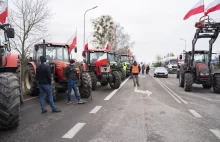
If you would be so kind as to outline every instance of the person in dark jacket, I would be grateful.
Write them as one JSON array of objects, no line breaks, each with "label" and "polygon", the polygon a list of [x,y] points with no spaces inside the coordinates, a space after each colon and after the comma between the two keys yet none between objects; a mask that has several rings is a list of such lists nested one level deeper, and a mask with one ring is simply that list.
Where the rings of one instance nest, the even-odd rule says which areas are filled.
[{"label": "person in dark jacket", "polygon": [[66,68],[66,73],[65,73],[68,80],[68,104],[72,104],[71,99],[71,92],[73,88],[75,96],[77,99],[79,104],[83,104],[86,102],[82,100],[81,99],[80,94],[78,92],[77,87],[76,83],[77,85],[77,71],[75,65],[75,60],[71,59],[70,62],[70,66],[69,64]]},{"label": "person in dark jacket", "polygon": [[147,64],[146,73],[147,74],[148,74],[150,70],[149,64],[148,66]]},{"label": "person in dark jacket", "polygon": [[136,83],[138,87],[139,85],[140,87],[139,82],[138,76],[141,70],[141,68],[137,63],[135,60],[134,62],[130,68],[130,72],[132,73],[133,77],[134,88],[135,86],[136,88]]},{"label": "person in dark jacket", "polygon": [[44,56],[40,56],[40,58],[41,64],[37,67],[36,72],[36,78],[38,82],[38,84],[40,91],[40,103],[42,111],[42,113],[46,113],[48,111],[45,109],[44,100],[44,96],[45,92],[47,94],[49,103],[53,113],[56,112],[61,112],[61,110],[59,110],[59,109],[55,107],[52,94],[51,77],[51,73],[50,68],[47,64],[46,66],[46,58]]}]

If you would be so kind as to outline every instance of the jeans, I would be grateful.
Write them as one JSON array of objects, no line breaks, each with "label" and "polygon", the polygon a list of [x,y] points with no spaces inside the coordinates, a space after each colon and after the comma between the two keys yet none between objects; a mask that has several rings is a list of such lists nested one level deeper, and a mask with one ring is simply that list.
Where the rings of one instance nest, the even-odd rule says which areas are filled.
[{"label": "jeans", "polygon": [[68,101],[71,101],[71,92],[73,88],[75,96],[76,97],[78,101],[82,98],[80,96],[77,89],[76,82],[74,80],[70,79],[68,79]]},{"label": "jeans", "polygon": [[45,109],[44,101],[44,97],[45,93],[47,94],[49,103],[52,110],[55,110],[56,108],[53,100],[52,91],[52,86],[50,84],[46,85],[43,85],[39,84],[38,87],[39,85],[40,93],[40,103],[42,111],[46,110]]},{"label": "jeans", "polygon": [[139,86],[139,82],[138,75],[133,75],[133,82],[135,87],[137,83],[138,87]]},{"label": "jeans", "polygon": [[144,74],[144,68],[142,71],[142,74]]}]

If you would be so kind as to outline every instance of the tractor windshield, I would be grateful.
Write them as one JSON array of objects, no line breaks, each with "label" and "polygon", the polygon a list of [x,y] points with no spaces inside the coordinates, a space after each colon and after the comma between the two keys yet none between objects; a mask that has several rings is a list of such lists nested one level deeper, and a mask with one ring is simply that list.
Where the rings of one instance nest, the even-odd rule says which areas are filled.
[{"label": "tractor windshield", "polygon": [[128,61],[129,60],[127,55],[121,55],[121,61]]},{"label": "tractor windshield", "polygon": [[170,64],[174,64],[172,65],[177,64],[177,60],[170,60]]},{"label": "tractor windshield", "polygon": [[[50,46],[48,47],[47,45],[46,50],[46,57],[49,62],[52,62],[60,60],[60,61],[64,61],[68,62],[69,61],[68,52],[68,48],[66,48],[63,46]],[[38,51],[37,52],[37,58],[39,61],[39,57],[43,55],[43,46],[40,46]]]},{"label": "tractor windshield", "polygon": [[200,54],[198,53],[194,55],[194,60],[197,61],[204,62],[202,63],[208,64],[208,54]]},{"label": "tractor windshield", "polygon": [[115,61],[115,57],[114,54],[108,54],[108,58],[109,62],[111,62]]},{"label": "tractor windshield", "polygon": [[107,59],[107,53],[105,52],[90,52],[90,63],[92,63],[92,64],[97,61],[104,59]]}]

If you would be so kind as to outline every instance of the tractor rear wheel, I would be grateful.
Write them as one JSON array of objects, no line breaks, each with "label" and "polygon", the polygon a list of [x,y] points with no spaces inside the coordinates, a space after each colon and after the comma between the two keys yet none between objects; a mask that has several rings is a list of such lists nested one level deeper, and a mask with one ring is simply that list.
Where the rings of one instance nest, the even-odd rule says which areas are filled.
[{"label": "tractor rear wheel", "polygon": [[121,79],[120,74],[116,71],[114,71],[112,72],[113,80],[112,82],[109,82],[111,88],[114,89],[118,89],[119,88],[121,83]]},{"label": "tractor rear wheel", "polygon": [[126,71],[122,68],[119,69],[119,70],[121,77],[121,81],[124,81],[126,78]]},{"label": "tractor rear wheel", "polygon": [[179,77],[179,87],[184,87],[184,74],[178,73],[180,74]]},{"label": "tractor rear wheel", "polygon": [[90,74],[87,72],[83,72],[81,76],[81,82],[79,88],[80,96],[83,98],[89,98],[91,96],[92,90],[92,82]]},{"label": "tractor rear wheel", "polygon": [[24,77],[25,77],[24,80],[24,84],[26,85],[24,85],[26,93],[27,94],[31,94],[29,95],[35,96],[39,95],[39,90],[36,78],[36,76],[34,68],[30,63],[28,66],[27,64],[27,69],[25,70]]},{"label": "tractor rear wheel", "polygon": [[213,91],[216,93],[220,93],[220,74],[217,74],[214,76],[215,84],[213,84]]},{"label": "tractor rear wheel", "polygon": [[89,73],[91,78],[92,84],[92,90],[95,90],[97,86],[97,81],[96,74],[93,72],[91,72]]},{"label": "tractor rear wheel", "polygon": [[20,94],[21,96],[20,84],[19,80],[16,74],[10,73],[0,73],[0,129],[8,129],[17,127],[19,124],[19,119],[20,101]]},{"label": "tractor rear wheel", "polygon": [[184,82],[184,90],[190,92],[192,91],[192,86],[194,77],[192,73],[185,73]]},{"label": "tractor rear wheel", "polygon": [[179,78],[179,72],[177,72],[177,76],[175,77]]},{"label": "tractor rear wheel", "polygon": [[207,84],[202,84],[203,88],[206,89],[210,89],[212,86],[213,85]]}]

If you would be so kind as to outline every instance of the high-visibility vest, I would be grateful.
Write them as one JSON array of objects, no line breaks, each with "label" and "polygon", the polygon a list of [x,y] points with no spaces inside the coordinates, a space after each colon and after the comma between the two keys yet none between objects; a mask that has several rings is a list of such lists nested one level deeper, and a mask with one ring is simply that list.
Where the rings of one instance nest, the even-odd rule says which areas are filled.
[{"label": "high-visibility vest", "polygon": [[126,72],[126,67],[128,66],[124,65],[123,64],[123,68]]},{"label": "high-visibility vest", "polygon": [[133,64],[132,67],[132,73],[135,74],[139,73],[138,65],[134,66]]}]

